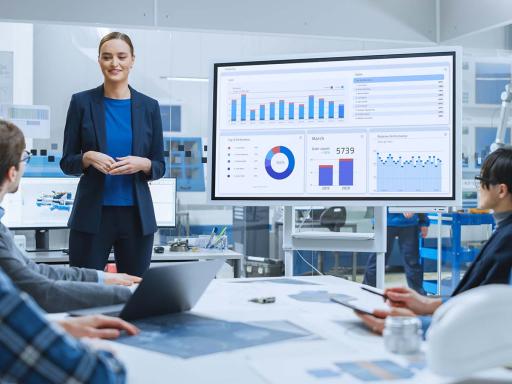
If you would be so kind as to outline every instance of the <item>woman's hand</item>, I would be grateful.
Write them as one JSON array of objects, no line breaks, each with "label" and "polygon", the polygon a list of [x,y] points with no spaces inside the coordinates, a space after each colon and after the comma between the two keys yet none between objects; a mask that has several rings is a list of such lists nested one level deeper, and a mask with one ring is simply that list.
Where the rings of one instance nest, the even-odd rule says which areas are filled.
[{"label": "woman's hand", "polygon": [[111,175],[128,175],[136,173],[141,171],[148,175],[151,170],[151,161],[146,158],[134,156],[128,156],[116,158],[117,162],[114,162],[111,166],[109,173]]},{"label": "woman's hand", "polygon": [[111,169],[111,166],[116,162],[113,158],[107,155],[100,152],[93,151],[89,151],[84,153],[82,158],[82,162],[84,169],[88,168],[92,166],[104,174],[108,174]]},{"label": "woman's hand", "polygon": [[385,290],[384,294],[388,297],[389,305],[396,308],[406,308],[418,315],[431,315],[443,302],[437,298],[431,298],[424,296],[409,288],[401,287],[396,287],[394,288],[390,288]]},{"label": "woman's hand", "polygon": [[389,316],[408,316],[412,317],[416,315],[411,311],[405,308],[391,308],[389,311],[377,310],[373,312],[373,315],[370,315],[359,312],[355,312],[358,317],[365,323],[365,325],[375,333],[382,334],[385,326],[385,318]]}]

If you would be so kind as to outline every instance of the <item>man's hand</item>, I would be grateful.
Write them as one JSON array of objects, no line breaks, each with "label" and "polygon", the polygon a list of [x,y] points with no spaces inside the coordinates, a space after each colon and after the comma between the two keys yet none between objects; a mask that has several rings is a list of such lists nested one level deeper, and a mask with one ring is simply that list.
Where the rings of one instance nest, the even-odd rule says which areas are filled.
[{"label": "man's hand", "polygon": [[77,338],[87,337],[91,338],[112,339],[119,337],[121,331],[125,331],[131,335],[135,335],[139,333],[139,330],[133,325],[119,318],[111,317],[100,315],[96,315],[92,316],[88,316],[64,319],[57,322],[68,333]]},{"label": "man's hand", "polygon": [[403,215],[406,219],[409,219],[416,213],[412,212],[404,212]]},{"label": "man's hand", "polygon": [[92,166],[104,174],[108,174],[111,169],[112,164],[116,161],[111,157],[107,155],[100,152],[93,151],[89,151],[83,154],[82,160],[83,168],[89,168],[87,167]]},{"label": "man's hand", "polygon": [[421,236],[422,238],[426,238],[428,234],[428,227],[426,226],[421,226],[420,229]]},{"label": "man's hand", "polygon": [[142,279],[139,277],[130,275],[123,273],[116,273],[104,272],[104,283],[107,285],[115,285],[130,286],[135,283],[140,283]]},{"label": "man's hand", "polygon": [[146,158],[134,156],[128,156],[116,158],[117,161],[112,164],[109,174],[112,175],[128,175],[136,173],[141,171],[145,173],[145,174],[149,174],[151,170],[151,161]]},{"label": "man's hand", "polygon": [[370,315],[355,311],[356,315],[365,323],[365,325],[375,333],[382,334],[385,326],[385,318],[389,316],[416,316],[413,312],[405,308],[391,308],[389,311],[375,310],[372,315]]},{"label": "man's hand", "polygon": [[404,308],[408,309],[417,315],[432,315],[437,308],[442,304],[441,300],[436,298],[431,298],[424,296],[409,288],[401,287],[387,288],[384,293],[388,298],[389,305],[396,308]]}]

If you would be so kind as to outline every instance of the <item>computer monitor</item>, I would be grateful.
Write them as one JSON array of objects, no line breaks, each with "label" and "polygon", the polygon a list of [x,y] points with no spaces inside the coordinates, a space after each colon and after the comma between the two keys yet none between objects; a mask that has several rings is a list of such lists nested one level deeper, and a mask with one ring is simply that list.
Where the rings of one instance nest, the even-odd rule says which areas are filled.
[{"label": "computer monitor", "polygon": [[176,183],[176,178],[162,178],[160,179],[149,183],[149,186],[152,197],[155,214],[158,227],[176,227]]},{"label": "computer monitor", "polygon": [[20,180],[20,184],[17,192],[13,194],[6,194],[1,206],[5,208],[6,213],[2,220],[3,224],[12,229],[51,228],[66,228],[71,211],[78,184],[79,178],[69,177],[49,178],[25,177]]},{"label": "computer monitor", "polygon": [[213,64],[211,118],[213,123],[209,164],[209,201],[225,204],[308,204],[320,202],[325,205],[341,204],[348,205],[456,205],[460,203],[460,91],[459,53],[457,48],[422,49],[352,54],[333,57],[300,58],[260,61],[217,63]]},{"label": "computer monitor", "polygon": [[[0,205],[5,208],[6,213],[1,222],[11,229],[66,228],[71,212],[78,184],[80,178],[68,177],[49,178],[31,177],[21,178],[19,190],[13,194],[7,194]],[[150,183],[149,186],[153,201],[157,225],[161,227],[175,227],[176,197],[176,178],[164,178]]]}]

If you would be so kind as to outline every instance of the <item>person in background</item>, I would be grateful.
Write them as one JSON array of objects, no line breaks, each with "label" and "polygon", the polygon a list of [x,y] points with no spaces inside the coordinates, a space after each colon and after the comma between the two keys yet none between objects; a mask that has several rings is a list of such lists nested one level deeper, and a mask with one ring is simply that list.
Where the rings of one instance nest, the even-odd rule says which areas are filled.
[{"label": "person in background", "polygon": [[[424,214],[409,213],[388,213],[387,218],[387,248],[385,256],[385,264],[387,265],[391,254],[393,250],[395,237],[398,237],[401,255],[403,260],[408,286],[419,293],[424,294],[423,283],[423,266],[420,262],[419,253],[419,234],[423,239],[428,235],[429,218]],[[363,284],[376,286],[376,254],[372,253],[368,259]]]},{"label": "person in background", "polygon": [[125,383],[126,373],[124,366],[109,351],[95,350],[72,337],[97,337],[111,339],[117,338],[122,330],[133,336],[138,333],[138,328],[120,319],[103,316],[89,316],[81,318],[71,318],[52,323],[46,319],[45,314],[27,294],[18,291],[0,268],[0,382],[5,383],[119,383]]},{"label": "person in background", "polygon": [[[19,289],[26,292],[35,299],[38,304],[48,312],[62,312],[82,308],[118,304],[126,302],[131,297],[131,290],[125,286],[141,281],[138,277],[122,274],[114,274],[96,270],[38,264],[29,259],[15,244],[12,233],[1,222],[5,210],[0,206],[0,266]],[[30,159],[30,153],[25,150],[25,139],[20,129],[13,124],[0,119],[0,204],[7,193],[15,193],[18,189],[26,164]]]},{"label": "person in background", "polygon": [[128,84],[128,77],[135,60],[133,44],[127,35],[119,32],[111,32],[100,40],[98,62],[104,78],[103,84],[96,88],[72,95],[65,126],[61,168],[65,174],[81,176],[68,225],[70,229],[69,242],[70,264],[74,266],[101,269],[105,267],[112,246],[118,271],[140,276],[148,269],[151,260],[154,235],[157,229],[155,215],[148,182],[162,177],[165,172],[162,125],[158,102],[138,92]]},{"label": "person in background", "polygon": [[[455,296],[470,289],[487,284],[509,284],[512,280],[511,272],[512,266],[512,150],[502,148],[491,153],[485,160],[481,168],[481,173],[475,179],[480,189],[479,208],[492,210],[496,224],[495,230],[483,247],[455,289],[451,296]],[[398,287],[384,290],[391,307],[390,311],[375,311],[374,316],[357,314],[374,332],[381,333],[384,327],[384,319],[388,316],[420,316],[425,331],[430,323],[430,317],[442,303],[445,299],[423,296],[411,289]]]}]

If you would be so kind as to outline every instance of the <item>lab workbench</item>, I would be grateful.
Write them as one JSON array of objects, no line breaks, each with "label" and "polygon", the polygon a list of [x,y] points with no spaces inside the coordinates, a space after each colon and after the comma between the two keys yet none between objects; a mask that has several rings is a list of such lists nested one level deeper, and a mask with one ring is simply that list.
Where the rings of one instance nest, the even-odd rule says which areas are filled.
[{"label": "lab workbench", "polygon": [[[221,259],[233,262],[233,269],[234,277],[240,277],[243,275],[244,265],[243,266],[244,256],[240,253],[234,251],[228,250],[209,249],[195,248],[191,250],[183,252],[179,252],[169,251],[167,246],[163,253],[153,252],[152,256],[151,263],[163,263],[185,261],[205,260],[214,259]],[[37,263],[56,264],[69,264],[69,256],[61,251],[53,251],[51,252],[31,252],[27,254],[31,259]],[[109,258],[109,262],[114,262],[114,256],[112,253]]]}]

